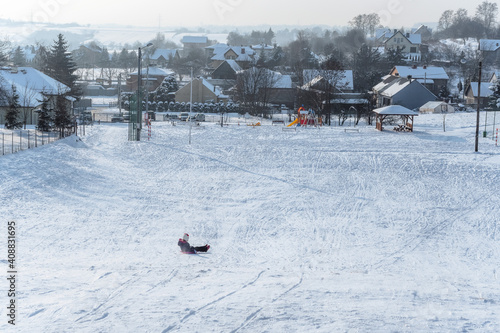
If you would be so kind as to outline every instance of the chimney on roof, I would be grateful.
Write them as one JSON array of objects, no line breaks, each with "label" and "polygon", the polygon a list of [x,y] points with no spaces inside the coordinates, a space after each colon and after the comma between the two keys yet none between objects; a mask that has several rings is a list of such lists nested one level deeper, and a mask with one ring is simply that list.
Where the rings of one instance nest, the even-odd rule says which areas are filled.
[{"label": "chimney on roof", "polygon": [[410,37],[410,33],[406,33],[406,37],[409,38]]},{"label": "chimney on roof", "polygon": [[412,82],[412,75],[408,75],[407,78],[410,83]]},{"label": "chimney on roof", "polygon": [[394,29],[394,34],[398,33],[397,32],[397,29]]},{"label": "chimney on roof", "polygon": [[417,65],[412,65],[412,69],[417,69]]},{"label": "chimney on roof", "polygon": [[241,54],[245,54],[245,49],[246,48],[242,47],[241,52]]}]

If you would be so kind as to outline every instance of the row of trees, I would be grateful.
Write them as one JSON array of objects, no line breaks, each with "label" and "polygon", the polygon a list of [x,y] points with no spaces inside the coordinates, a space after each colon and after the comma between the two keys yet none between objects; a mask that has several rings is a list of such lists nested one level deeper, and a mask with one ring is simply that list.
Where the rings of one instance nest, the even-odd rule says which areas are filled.
[{"label": "row of trees", "polygon": [[257,31],[253,30],[251,33],[245,34],[241,34],[237,32],[230,32],[227,39],[227,43],[230,45],[258,45],[262,44],[273,45],[273,41],[276,35],[271,28],[267,31]]},{"label": "row of trees", "polygon": [[469,16],[467,10],[462,8],[455,10],[447,10],[443,12],[439,20],[438,28],[439,32],[438,36],[442,38],[463,38],[464,40],[467,38],[474,38],[478,39],[486,37],[489,38],[495,38],[499,36],[500,30],[498,26],[496,26],[496,20],[498,13],[498,5],[494,2],[484,1],[476,7],[476,11],[474,16]]},{"label": "row of trees", "polygon": [[[45,98],[41,101],[41,106],[38,112],[38,118],[37,129],[43,131],[58,130],[63,137],[66,129],[72,126],[72,122],[66,98],[62,95],[55,96],[55,108],[53,109],[49,108],[49,98]],[[21,121],[20,114],[24,111],[26,111],[30,108],[23,107],[20,102],[20,97],[15,86],[13,84],[11,93],[7,97],[8,104],[5,119],[5,128],[12,130],[20,129],[24,126],[26,126],[26,122]]]},{"label": "row of trees", "polygon": [[[43,100],[38,101],[42,104],[38,119],[38,127],[40,130],[59,129],[63,135],[64,130],[72,125],[68,97],[77,97],[81,94],[77,82],[78,77],[74,73],[77,67],[68,50],[68,45],[62,34],[59,34],[51,47],[47,48],[40,46],[38,50],[35,63],[39,70],[56,80],[66,85],[70,89],[61,91],[57,95],[52,92],[44,94]],[[7,90],[4,85],[0,85],[0,96],[3,96],[3,102],[7,104],[7,109],[5,123],[5,127],[9,129],[17,129],[26,126],[26,114],[30,111],[30,103],[33,96],[40,91],[30,86],[26,86],[23,92],[24,100],[20,100],[19,93],[14,85]],[[0,60],[6,64],[4,52],[0,52]],[[17,48],[16,54],[22,49]],[[52,108],[48,109],[51,104]]]}]

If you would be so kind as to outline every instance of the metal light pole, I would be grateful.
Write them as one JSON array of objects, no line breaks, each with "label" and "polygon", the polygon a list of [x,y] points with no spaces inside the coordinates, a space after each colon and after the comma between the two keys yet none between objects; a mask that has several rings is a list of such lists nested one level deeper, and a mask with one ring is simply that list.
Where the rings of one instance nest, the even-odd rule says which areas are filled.
[{"label": "metal light pole", "polygon": [[477,113],[476,124],[475,143],[475,152],[478,152],[478,144],[479,132],[480,112],[480,108],[481,86],[482,66],[482,61],[480,61],[479,64],[479,70],[478,89],[478,96]]},{"label": "metal light pole", "polygon": [[141,96],[142,84],[142,75],[141,71],[142,63],[142,49],[149,47],[153,45],[151,42],[146,45],[138,48],[138,77],[137,84],[138,82],[137,93],[137,113],[135,119],[135,141],[140,141],[140,135],[142,128],[142,100]]}]

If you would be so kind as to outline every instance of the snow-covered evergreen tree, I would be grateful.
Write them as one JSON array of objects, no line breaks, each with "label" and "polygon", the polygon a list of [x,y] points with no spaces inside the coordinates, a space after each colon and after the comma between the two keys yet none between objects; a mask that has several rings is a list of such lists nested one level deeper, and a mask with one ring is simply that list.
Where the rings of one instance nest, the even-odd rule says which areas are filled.
[{"label": "snow-covered evergreen tree", "polygon": [[80,92],[76,83],[78,76],[74,74],[77,68],[76,64],[73,60],[71,53],[68,50],[68,45],[62,34],[59,34],[57,40],[55,40],[48,54],[47,61],[47,68],[45,69],[45,73],[53,78],[69,87],[71,90],[70,95],[75,96],[79,96]]},{"label": "snow-covered evergreen tree", "polygon": [[15,50],[14,52],[13,59],[12,59],[15,66],[25,66],[26,64],[26,57],[21,47],[19,45]]},{"label": "snow-covered evergreen tree", "polygon": [[441,87],[438,94],[438,98],[443,101],[448,101],[449,98],[451,93],[446,85],[445,85]]},{"label": "snow-covered evergreen tree", "polygon": [[48,102],[46,98],[45,97],[43,101],[42,102],[41,108],[39,112],[37,126],[38,131],[46,132],[50,131],[52,128],[52,119],[49,108],[48,107]]},{"label": "snow-covered evergreen tree", "polygon": [[4,65],[6,64],[8,59],[6,50],[8,43],[4,41],[0,41],[0,65]]},{"label": "snow-covered evergreen tree", "polygon": [[[174,101],[175,97],[172,93],[177,91],[179,88],[178,89],[178,84],[174,76],[170,75],[165,78],[161,84],[157,89],[155,92],[151,93],[155,98],[157,102],[161,101],[162,102],[170,102]],[[151,98],[153,96],[150,96],[150,100]]]},{"label": "snow-covered evergreen tree", "polygon": [[20,112],[21,106],[19,102],[19,96],[17,92],[16,87],[12,84],[12,92],[8,99],[9,105],[6,113],[5,120],[5,129],[18,129],[22,128],[22,123],[19,119]]},{"label": "snow-covered evergreen tree", "polygon": [[490,97],[489,107],[494,110],[500,110],[500,82],[498,81],[496,81],[490,86],[490,90],[494,91]]},{"label": "snow-covered evergreen tree", "polygon": [[69,112],[66,98],[62,95],[58,95],[56,98],[56,106],[54,112],[55,113],[54,120],[54,126],[60,131],[61,137],[64,137],[64,130],[71,126],[71,120]]}]

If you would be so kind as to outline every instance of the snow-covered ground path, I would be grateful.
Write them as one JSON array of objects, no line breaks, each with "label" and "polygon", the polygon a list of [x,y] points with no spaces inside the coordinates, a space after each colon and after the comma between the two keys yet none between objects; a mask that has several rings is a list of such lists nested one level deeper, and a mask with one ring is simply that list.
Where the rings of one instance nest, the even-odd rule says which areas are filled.
[{"label": "snow-covered ground path", "polygon": [[[73,137],[40,148],[0,158],[0,211],[7,239],[6,222],[14,219],[18,224],[19,295],[17,332],[281,332],[395,331],[412,332],[500,331],[499,234],[500,199],[499,194],[500,149],[492,140],[480,138],[480,153],[474,153],[475,114],[447,115],[447,132],[442,132],[442,116],[426,115],[417,118],[414,133],[379,132],[370,127],[361,127],[359,132],[346,132],[340,127],[284,131],[278,126],[218,126],[211,123],[193,131],[191,146],[188,142],[188,126],[153,123],[153,141],[127,142],[127,124],[105,124],[87,129],[87,135],[79,142]],[[208,254],[180,255],[177,240],[184,232],[190,233],[192,245],[212,244]],[[3,303],[0,330],[10,329],[5,315],[7,282],[0,284]],[[5,245],[1,243],[0,262],[7,272]]]}]

